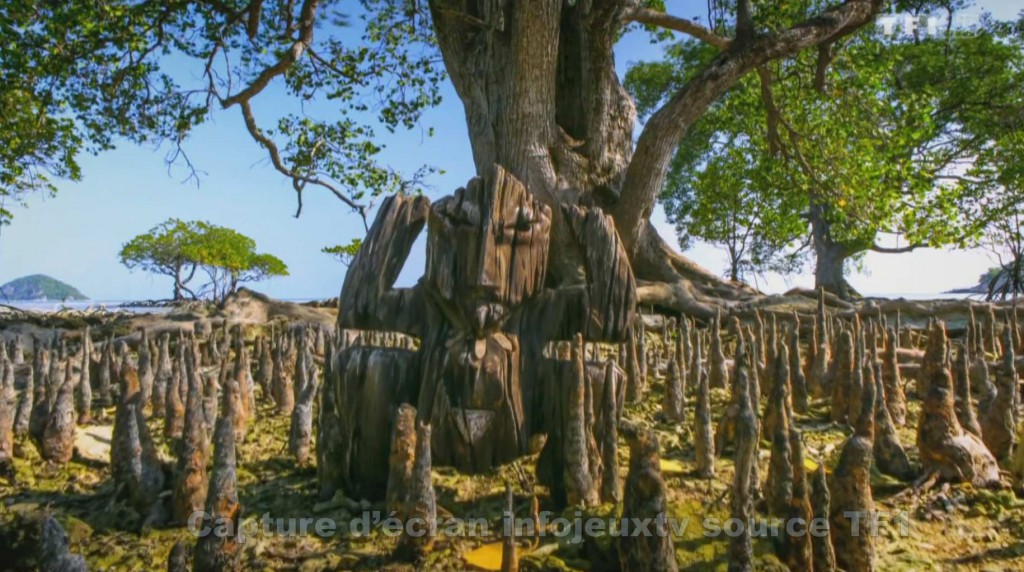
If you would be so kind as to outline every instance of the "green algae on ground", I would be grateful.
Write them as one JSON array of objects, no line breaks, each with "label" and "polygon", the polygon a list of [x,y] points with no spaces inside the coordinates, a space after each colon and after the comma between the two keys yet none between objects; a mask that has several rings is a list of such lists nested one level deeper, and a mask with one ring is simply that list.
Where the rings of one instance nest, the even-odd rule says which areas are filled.
[{"label": "green algae on ground", "polygon": [[[389,559],[396,539],[377,527],[364,534],[354,534],[347,527],[364,511],[384,511],[384,506],[338,496],[325,503],[318,498],[315,468],[300,468],[288,458],[286,444],[290,419],[273,415],[273,407],[261,401],[245,441],[239,444],[238,487],[247,525],[259,523],[262,518],[327,518],[339,524],[337,531],[325,537],[255,534],[244,544],[246,570],[414,570],[418,568]],[[141,520],[123,503],[115,500],[107,466],[77,459],[62,467],[47,466],[29,442],[19,442],[15,466],[16,485],[0,482],[0,536],[10,539],[25,515],[54,514],[69,533],[72,551],[83,554],[92,570],[162,570],[173,543],[194,540],[185,527],[139,530]],[[876,473],[871,476],[880,512],[907,514],[907,523],[883,521],[877,543],[879,569],[905,571],[948,568],[1007,569],[1024,567],[1024,553],[1017,538],[1024,537],[1024,506],[1010,491],[985,491],[962,486],[939,487],[919,496],[906,493],[908,486]],[[663,458],[683,463],[683,474],[665,475],[670,513],[676,523],[675,550],[681,571],[725,570],[727,563],[727,538],[704,519],[727,520],[733,469],[730,451],[716,460],[717,477],[707,481],[693,474],[693,433],[689,422],[680,425],[663,422],[659,415],[663,383],[652,378],[645,400],[625,407],[625,416],[658,433]],[[500,539],[504,483],[513,483],[517,517],[528,517],[531,496],[538,495],[541,511],[550,510],[545,490],[534,483],[534,455],[481,475],[462,475],[449,468],[436,467],[433,475],[440,517],[483,520],[488,523],[488,535],[480,537],[464,526],[439,539],[423,570],[465,570],[462,555],[480,545]],[[614,558],[614,538],[609,534],[596,534],[579,544],[549,535],[538,540],[520,539],[522,570],[598,570]],[[819,400],[797,418],[810,458],[833,468],[850,429],[827,421],[827,402]],[[757,570],[782,570],[771,538],[756,538]],[[911,400],[907,425],[898,432],[912,460],[916,460],[915,429],[919,412],[918,402]],[[159,419],[150,419],[152,433],[163,456],[169,458],[174,444],[164,439]],[[726,390],[712,392],[715,427],[729,398]],[[608,505],[581,512],[581,516],[614,519],[614,508]],[[628,448],[619,446],[619,471],[624,478],[628,461]],[[767,475],[767,445],[763,444],[760,456],[761,476]],[[690,421],[694,415],[692,398],[685,413]],[[576,518],[575,510],[553,514]]]}]

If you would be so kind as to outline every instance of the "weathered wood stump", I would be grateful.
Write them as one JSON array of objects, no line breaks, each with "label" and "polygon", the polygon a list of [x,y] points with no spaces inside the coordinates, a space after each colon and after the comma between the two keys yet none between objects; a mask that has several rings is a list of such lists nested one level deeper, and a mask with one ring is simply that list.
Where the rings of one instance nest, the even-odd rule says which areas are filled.
[{"label": "weathered wood stump", "polygon": [[565,429],[565,461],[564,466],[567,502],[571,505],[594,506],[600,503],[600,485],[594,478],[596,472],[591,465],[598,460],[594,454],[596,444],[591,427],[588,427],[586,412],[587,408],[586,393],[589,387],[582,349],[582,336],[578,335],[572,352],[573,375],[570,384]]},{"label": "weathered wood stump", "polygon": [[155,376],[152,365],[152,355],[150,354],[148,334],[146,328],[140,328],[140,340],[138,346],[138,357],[137,366],[139,374],[141,402],[144,409],[149,410],[154,386]]},{"label": "weathered wood stump", "polygon": [[865,382],[873,385],[875,389],[875,430],[873,454],[875,462],[880,472],[905,481],[912,480],[916,473],[902,444],[890,414],[890,409],[887,405],[888,395],[882,380],[883,374],[875,356],[870,360],[873,365],[865,369],[866,377]]},{"label": "weathered wood stump", "polygon": [[31,413],[34,408],[34,400],[36,392],[34,385],[34,371],[31,363],[28,367],[28,372],[25,378],[25,385],[21,395],[18,401],[15,413],[13,430],[14,436],[19,438],[28,435],[30,426]]},{"label": "weathered wood stump", "polygon": [[826,477],[824,465],[819,463],[811,482],[811,504],[815,521],[824,523],[824,530],[819,530],[820,534],[811,535],[812,549],[813,570],[817,572],[833,572],[836,568],[836,562],[834,549],[831,538],[829,520],[831,513],[831,499]]},{"label": "weathered wood stump", "polygon": [[41,527],[40,557],[39,561],[40,569],[49,572],[86,572],[87,567],[83,556],[70,553],[70,542],[67,534],[53,516],[48,516],[43,519]]},{"label": "weathered wood stump", "polygon": [[51,408],[54,400],[65,378],[63,363],[66,350],[66,343],[62,334],[55,333],[55,338],[51,340],[50,344],[49,361],[49,371],[50,391],[49,395]]},{"label": "weathered wood stump", "polygon": [[854,350],[853,373],[850,380],[847,410],[847,420],[852,427],[855,423],[862,410],[863,395],[865,391],[865,368],[867,367],[865,326],[855,317],[853,334],[854,338]]},{"label": "weathered wood stump", "polygon": [[[247,359],[244,347],[236,344],[235,362],[230,371],[231,378],[238,386],[238,392],[231,395],[236,402],[234,408],[236,413],[233,418],[236,445],[244,441],[247,432],[249,420],[251,413],[250,405],[251,405],[249,386],[246,376],[246,369]],[[229,354],[225,353],[222,358],[222,367],[221,386],[226,385],[226,379],[229,374],[228,366],[230,362]],[[310,404],[310,439],[312,428],[312,404]],[[240,334],[236,339],[241,340]]]},{"label": "weathered wood stump", "polygon": [[114,351],[112,335],[103,345],[98,375],[98,403],[101,408],[106,408],[113,405],[112,390],[113,372],[115,367],[114,360]]},{"label": "weathered wood stump", "polygon": [[601,412],[599,424],[597,430],[600,440],[602,468],[601,481],[601,502],[617,504],[621,500],[620,483],[618,472],[618,427],[620,410],[616,399],[620,394],[617,385],[616,365],[613,360],[605,364],[604,384],[602,389]]},{"label": "weathered wood stump", "polygon": [[874,570],[875,558],[874,537],[869,529],[875,511],[870,483],[870,477],[873,454],[875,403],[875,385],[865,385],[862,397],[862,409],[854,425],[855,433],[844,444],[831,482],[830,533],[835,553],[837,568],[850,572],[869,572]]},{"label": "weathered wood stump", "polygon": [[184,540],[179,540],[173,546],[168,556],[167,568],[167,572],[189,572],[191,569],[191,561],[192,551],[190,546]]},{"label": "weathered wood stump", "polygon": [[416,424],[416,456],[408,495],[404,511],[405,519],[405,532],[400,538],[396,553],[398,559],[415,562],[422,562],[433,547],[437,532],[436,498],[432,483],[431,472],[432,463],[431,454],[431,427],[421,421]]},{"label": "weathered wood stump", "polygon": [[14,429],[17,405],[17,397],[14,385],[15,381],[14,364],[4,356],[0,361],[0,478],[10,479],[13,475],[14,441],[15,433]]},{"label": "weathered wood stump", "polygon": [[226,362],[222,364],[219,372],[210,372],[202,379],[203,383],[203,415],[207,432],[209,438],[212,439],[213,435],[211,429],[216,427],[218,416],[218,410],[221,399],[221,389],[223,385],[227,383],[226,367]]},{"label": "weathered wood stump", "polygon": [[241,391],[235,380],[229,380],[223,391],[223,412],[218,416],[213,436],[214,454],[213,467],[206,496],[206,506],[203,526],[212,532],[199,538],[196,544],[193,563],[193,572],[236,572],[242,569],[241,561],[243,545],[241,541],[242,507],[238,500],[237,487],[237,466],[234,424],[235,408],[237,401],[235,395]]},{"label": "weathered wood stump", "polygon": [[981,332],[973,304],[968,304],[967,338],[966,342],[970,349],[970,353],[976,355],[984,356],[984,349]]},{"label": "weathered wood stump", "polygon": [[185,407],[181,395],[182,384],[187,388],[186,368],[184,364],[185,359],[180,340],[176,362],[167,385],[164,402],[165,407],[164,422],[164,435],[169,438],[180,438],[183,428]]},{"label": "weathered wood stump", "polygon": [[[250,368],[250,362],[248,350],[244,342],[243,331],[239,325],[234,336],[235,360],[231,375],[239,385],[240,392],[236,399],[238,400],[237,415],[235,421],[236,444],[244,441],[250,421],[254,415],[255,405],[255,386]],[[227,361],[227,354],[224,359]]]},{"label": "weathered wood stump", "polygon": [[792,478],[791,493],[787,509],[782,516],[785,523],[803,523],[801,528],[794,527],[792,535],[788,529],[784,530],[778,552],[779,557],[792,571],[813,570],[812,529],[813,512],[810,500],[810,488],[804,465],[804,452],[801,434],[791,422],[788,430],[792,460]]},{"label": "weathered wood stump", "polygon": [[337,350],[331,370],[333,379],[326,382],[334,384],[334,407],[338,422],[339,451],[323,459],[333,465],[328,472],[340,480],[333,485],[353,498],[385,499],[390,468],[389,456],[390,445],[385,447],[379,441],[379,435],[393,436],[393,425],[398,404],[413,402],[413,393],[402,383],[415,368],[416,354],[405,349],[354,346]]},{"label": "weathered wood stump", "polygon": [[[1024,496],[1024,447],[1017,446],[1014,450],[1012,459],[1009,465],[1009,470],[1012,482],[1012,486],[1014,491],[1018,497]],[[1024,427],[1023,425],[1017,437],[1018,442],[1024,441]]]},{"label": "weathered wood stump", "polygon": [[[346,277],[339,301],[339,328],[395,332],[420,339],[416,352],[388,348],[403,369],[390,387],[366,392],[364,377],[340,364],[335,376],[337,402],[358,412],[377,411],[388,423],[384,431],[363,433],[363,447],[373,451],[366,474],[347,473],[353,487],[383,497],[391,413],[402,402],[415,404],[420,420],[432,425],[433,461],[470,473],[484,472],[528,453],[532,436],[547,433],[549,447],[564,420],[545,417],[563,398],[565,383],[550,376],[556,370],[543,355],[548,342],[569,340],[582,333],[589,342],[626,343],[635,320],[636,288],[627,256],[610,218],[597,209],[568,208],[558,214],[568,223],[560,227],[580,244],[588,274],[577,284],[556,289],[545,288],[552,209],[532,197],[524,186],[502,168],[496,165],[489,173],[431,205],[425,197],[394,196],[385,200]],[[415,287],[406,289],[392,287],[424,225],[428,225],[426,274]],[[374,485],[365,481],[370,472],[380,476]],[[601,401],[591,387],[590,406]],[[562,455],[554,455],[561,475]]]},{"label": "weathered wood stump", "polygon": [[806,413],[809,405],[809,391],[807,385],[807,381],[804,371],[804,361],[801,352],[799,326],[799,320],[790,334],[789,352],[790,360],[789,368],[790,374],[790,383],[792,390],[792,394],[791,398],[793,407],[797,413]]},{"label": "weathered wood stump", "polygon": [[313,409],[320,383],[319,377],[316,373],[306,341],[306,337],[303,333],[299,338],[300,342],[298,358],[296,363],[295,386],[296,399],[292,410],[289,443],[289,452],[296,460],[301,467],[309,463],[312,444],[313,422]]},{"label": "weathered wood stump", "polygon": [[709,367],[709,381],[712,389],[722,389],[726,388],[729,377],[728,368],[725,356],[723,343],[721,337],[721,318],[719,313],[712,321],[710,328],[711,332],[711,342],[709,358],[710,362]]},{"label": "weathered wood stump", "polygon": [[749,524],[754,516],[755,483],[754,470],[757,460],[757,444],[759,432],[758,419],[751,401],[747,370],[743,360],[741,344],[737,352],[737,364],[734,384],[737,397],[736,403],[737,411],[735,425],[735,470],[730,507],[731,517],[737,520],[744,525],[740,534],[730,536],[728,550],[729,563],[727,568],[731,572],[749,572],[753,570],[753,546]]},{"label": "weathered wood stump", "polygon": [[324,328],[319,325],[315,327],[315,332],[313,340],[313,350],[316,355],[324,356],[327,349],[326,342],[326,338],[324,334]]},{"label": "weathered wood stump", "polygon": [[286,364],[283,338],[274,345],[273,356],[272,395],[276,405],[276,413],[281,416],[290,416],[294,407],[295,398],[291,372],[295,368],[289,369]]},{"label": "weathered wood stump", "polygon": [[998,354],[1000,350],[996,333],[996,318],[993,304],[986,304],[986,320],[982,330],[983,334],[983,342],[984,350],[993,354]]},{"label": "weathered wood stump", "polygon": [[769,351],[767,347],[768,331],[762,309],[756,309],[753,318],[753,324],[748,326],[749,332],[751,334],[748,355],[752,367],[756,366],[762,370],[767,362]]},{"label": "weathered wood stump", "polygon": [[21,336],[16,336],[11,342],[10,360],[16,365],[20,365],[24,363],[24,345]]},{"label": "weathered wood stump", "polygon": [[391,447],[389,459],[389,471],[387,483],[387,506],[389,511],[397,512],[401,519],[405,516],[403,512],[405,508],[412,488],[416,450],[416,409],[410,405],[404,404],[398,408],[396,413]]},{"label": "weathered wood stump", "polygon": [[[640,363],[646,359],[646,355],[640,353],[637,337],[644,338],[642,322],[638,327],[635,323],[625,345],[626,352],[624,364],[627,376],[626,395],[626,400],[632,403],[639,401],[645,393],[647,380],[644,370]],[[639,329],[639,334],[635,333]]]},{"label": "weathered wood stump", "polygon": [[161,334],[157,343],[157,353],[153,384],[152,407],[153,416],[164,417],[166,412],[167,389],[170,384],[173,370],[170,349],[170,334],[166,332]]},{"label": "weathered wood stump", "polygon": [[991,486],[999,484],[999,468],[995,458],[982,441],[970,433],[965,433],[955,417],[952,379],[948,370],[940,369],[934,373],[929,392],[923,404],[918,429],[917,442],[923,469],[937,471],[942,479],[954,482],[968,482],[975,486]]},{"label": "weathered wood stump", "polygon": [[715,435],[715,452],[719,455],[724,455],[727,447],[733,444],[735,436],[735,424],[741,408],[738,382],[741,372],[748,392],[748,405],[756,411],[758,406],[758,397],[750,389],[749,372],[753,367],[748,368],[748,360],[747,345],[743,335],[739,335],[737,341],[737,346],[734,360],[735,364],[730,385],[730,401],[719,421],[719,425]]},{"label": "weathered wood stump", "polygon": [[78,425],[84,425],[90,423],[92,419],[92,409],[93,393],[91,385],[92,347],[89,327],[86,327],[82,334],[82,345],[81,350],[82,354],[80,362],[80,376],[76,387],[77,393],[78,417]]},{"label": "weathered wood stump", "polygon": [[830,389],[828,385],[828,365],[830,360],[828,339],[824,331],[824,320],[816,319],[813,329],[813,341],[815,350],[809,370],[808,381],[811,393],[817,397],[824,397],[830,394]]},{"label": "weathered wood stump", "polygon": [[679,423],[685,421],[685,415],[682,380],[682,376],[678,364],[678,360],[669,360],[668,369],[665,385],[665,394],[662,403],[662,414],[667,421]]},{"label": "weathered wood stump", "polygon": [[[506,528],[505,533],[502,539],[502,549],[501,572],[519,572],[519,562],[516,543],[515,529],[514,525]],[[505,522],[509,522],[514,523],[514,497],[510,483],[505,483],[505,503],[504,514]]]},{"label": "weathered wood stump", "polygon": [[65,464],[70,461],[73,453],[76,430],[76,414],[74,406],[74,381],[70,359],[66,365],[65,375],[55,398],[44,430],[40,452],[44,460],[59,464]]},{"label": "weathered wood stump", "polygon": [[182,436],[176,464],[172,489],[171,516],[175,523],[185,523],[192,513],[203,510],[209,485],[207,465],[209,459],[207,430],[203,408],[203,393],[202,382],[191,352],[186,358],[188,390],[186,400]]},{"label": "weathered wood stump", "polygon": [[645,381],[648,379],[648,350],[646,332],[641,317],[637,313],[634,323],[634,333],[637,342],[636,351],[639,369],[638,373],[641,379]]},{"label": "weathered wood stump", "polygon": [[753,392],[755,396],[768,398],[771,393],[771,389],[775,387],[775,368],[778,357],[778,319],[773,312],[767,325],[766,331],[768,338],[763,341],[765,348],[765,358],[760,369],[752,366],[751,371],[757,371],[757,376],[752,373],[751,379],[757,378],[762,393]]},{"label": "weathered wood stump", "polygon": [[126,497],[133,509],[149,523],[156,523],[164,516],[160,496],[164,489],[165,473],[143,416],[137,370],[127,363],[119,372],[120,397],[115,416],[111,448],[111,473],[120,496]]},{"label": "weathered wood stump", "polygon": [[1019,404],[1019,391],[1011,331],[1007,326],[1004,330],[1004,351],[1001,365],[997,372],[996,378],[997,382],[995,395],[987,405],[981,424],[983,442],[998,460],[1008,460],[1015,444]]},{"label": "weathered wood stump", "polygon": [[929,326],[927,343],[917,379],[917,390],[919,398],[923,400],[928,396],[931,381],[936,377],[938,370],[945,369],[949,360],[949,344],[944,323],[937,320],[932,320]]},{"label": "weathered wood stump", "polygon": [[681,390],[684,400],[687,393],[688,367],[690,362],[692,351],[692,347],[690,343],[690,321],[684,317],[680,322],[680,326],[677,331],[676,346],[676,358],[678,371],[681,381]]},{"label": "weathered wood stump", "polygon": [[785,517],[792,503],[794,470],[793,466],[790,433],[791,416],[787,404],[789,396],[789,379],[788,352],[783,344],[776,352],[775,360],[774,387],[771,393],[769,414],[765,418],[763,430],[771,438],[771,453],[765,491],[769,514],[780,517]]},{"label": "weathered wood stump", "polygon": [[882,355],[882,379],[886,397],[886,404],[893,422],[898,426],[903,427],[906,423],[906,417],[907,405],[898,363],[897,353],[898,349],[898,337],[895,328],[888,328],[885,332],[885,343]]},{"label": "weathered wood stump", "polygon": [[[257,341],[258,353],[256,357],[257,365],[257,382],[261,390],[261,396],[263,400],[272,399],[273,394],[274,360],[270,339],[264,336],[260,336]],[[333,352],[329,351],[324,360],[328,361],[333,358]]]},{"label": "weathered wood stump", "polygon": [[836,353],[833,360],[834,364],[834,374],[831,380],[830,414],[832,422],[841,423],[847,422],[855,366],[855,356],[853,334],[848,330],[844,330],[839,336]]},{"label": "weathered wood stump", "polygon": [[[769,400],[770,385],[762,385],[762,380],[767,384],[771,377],[764,367],[757,362],[757,351],[751,354],[748,350],[745,353],[739,351],[739,339],[743,337],[743,329],[739,325],[738,320],[734,320],[734,329],[737,333],[737,361],[741,353],[745,356],[744,363],[747,368],[749,391],[751,398],[751,404],[757,414],[760,409],[760,402],[762,398]],[[745,348],[758,348],[755,344],[755,335],[752,329],[746,329]],[[731,378],[733,384],[735,384],[736,376],[734,371]]]},{"label": "weathered wood stump", "polygon": [[713,478],[715,474],[715,443],[711,412],[710,384],[706,370],[700,365],[703,346],[701,338],[698,337],[694,349],[695,373],[697,377],[696,388],[697,393],[696,400],[694,439],[695,443],[696,470],[698,475],[703,478]]},{"label": "weathered wood stump", "polygon": [[653,432],[639,429],[629,424],[624,424],[621,431],[630,449],[630,465],[625,484],[622,514],[622,519],[652,519],[660,529],[656,531],[652,530],[650,535],[623,535],[618,538],[617,547],[622,572],[644,572],[654,570],[671,572],[678,569],[671,537],[667,523],[667,491],[660,472],[659,444]]},{"label": "weathered wood stump", "polygon": [[979,419],[986,416],[994,401],[997,394],[997,389],[991,378],[988,364],[982,353],[982,357],[975,357],[970,367],[970,375],[972,388],[976,388],[978,395],[978,403]]},{"label": "weathered wood stump", "polygon": [[774,353],[775,358],[782,358],[785,360],[774,359],[774,371],[771,377],[773,384],[769,392],[769,398],[762,424],[762,431],[771,439],[781,423],[781,428],[784,433],[788,433],[788,420],[792,415],[793,410],[791,398],[791,392],[788,350],[783,343]]},{"label": "weathered wood stump", "polygon": [[49,371],[49,351],[43,348],[42,344],[37,341],[34,358],[33,371],[34,375],[32,408],[30,413],[28,430],[29,438],[40,448],[46,425],[49,419],[53,393]]},{"label": "weathered wood stump", "polygon": [[956,364],[955,410],[958,421],[964,430],[980,438],[982,437],[981,427],[977,418],[972,400],[971,380],[970,369],[969,344],[959,345]]},{"label": "weathered wood stump", "polygon": [[[319,393],[316,446],[319,498],[323,501],[333,497],[342,478],[338,464],[333,460],[341,455],[344,448],[342,441],[343,437],[341,431],[342,423],[337,413],[335,396],[336,386],[332,383],[323,383]],[[334,356],[336,352],[336,338],[328,335],[326,342],[324,366],[324,380],[334,379]]]}]

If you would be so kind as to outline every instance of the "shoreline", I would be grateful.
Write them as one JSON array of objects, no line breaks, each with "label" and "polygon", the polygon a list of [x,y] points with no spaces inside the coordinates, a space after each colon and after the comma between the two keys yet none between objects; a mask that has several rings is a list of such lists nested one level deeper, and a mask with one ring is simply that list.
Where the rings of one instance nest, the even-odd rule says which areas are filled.
[{"label": "shoreline", "polygon": [[[206,300],[187,300],[177,303],[167,300],[90,299],[77,301],[21,300],[0,303],[0,307],[5,307],[33,313],[56,313],[70,311],[93,312],[113,312],[124,310],[133,313],[164,313],[176,309],[205,307],[213,304]],[[964,289],[958,289],[944,292],[910,293],[871,293],[863,295],[862,301],[893,301],[902,300],[922,302],[963,300],[985,293]],[[270,300],[277,302],[316,307],[329,307],[337,303],[337,297],[318,298],[314,297],[288,298],[279,298],[263,295]],[[773,294],[765,292],[765,296],[785,295],[786,291]]]}]

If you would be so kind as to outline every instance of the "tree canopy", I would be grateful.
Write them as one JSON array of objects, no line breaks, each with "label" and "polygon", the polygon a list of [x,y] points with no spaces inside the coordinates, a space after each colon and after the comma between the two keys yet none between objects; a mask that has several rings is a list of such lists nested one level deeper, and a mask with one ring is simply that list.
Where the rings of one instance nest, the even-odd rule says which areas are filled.
[{"label": "tree canopy", "polygon": [[[120,141],[167,144],[169,161],[179,161],[196,174],[184,144],[193,130],[219,109],[240,113],[250,137],[265,150],[273,167],[292,181],[300,211],[303,191],[310,186],[326,189],[364,217],[370,196],[405,187],[427,172],[399,173],[377,161],[382,148],[375,140],[378,128],[391,131],[415,126],[424,108],[439,102],[438,84],[443,75],[425,28],[406,16],[403,2],[363,0],[360,6],[347,6],[356,16],[344,14],[339,0],[203,0],[121,0],[62,3],[16,0],[0,5],[0,126],[6,137],[0,156],[0,195],[20,201],[28,191],[55,192],[53,178],[80,179],[79,155],[111,149]],[[261,120],[252,102],[274,82],[299,105]]]},{"label": "tree canopy", "polygon": [[348,267],[361,247],[363,240],[357,238],[344,245],[335,245],[321,248],[321,252],[329,255],[341,262],[344,266]]},{"label": "tree canopy", "polygon": [[[261,281],[271,277],[288,275],[287,266],[279,259],[269,254],[256,252],[256,245],[254,240],[233,230],[200,221],[185,221],[169,219],[143,234],[137,236],[123,246],[119,256],[121,262],[128,268],[169,276],[174,279],[174,300],[181,300],[187,295],[193,299],[209,297],[218,302],[237,290],[241,283]],[[197,288],[189,287],[199,269],[207,276],[208,281]]]},{"label": "tree canopy", "polygon": [[[1020,111],[1021,51],[1012,27],[990,20],[970,30],[949,29],[943,37],[887,37],[878,29],[864,29],[848,39],[840,51],[826,55],[804,52],[789,60],[779,60],[742,79],[702,117],[675,155],[661,200],[685,247],[693,238],[724,244],[730,253],[733,278],[739,268],[766,270],[789,267],[795,256],[815,253],[817,284],[847,296],[851,292],[842,275],[844,262],[867,251],[904,252],[921,246],[974,245],[988,222],[1002,217],[998,209],[977,207],[986,216],[968,216],[967,202],[979,206],[986,178],[964,178],[963,170],[978,171],[1004,140],[1019,137],[1017,129],[1008,132],[1005,124]],[[626,83],[637,96],[640,112],[646,112],[686,78],[694,63],[707,57],[708,49],[691,41],[670,48],[666,61],[641,64],[630,70]]]},{"label": "tree canopy", "polygon": [[[0,99],[17,141],[0,158],[0,192],[17,197],[34,188],[53,189],[46,176],[77,178],[79,153],[102,151],[121,141],[166,143],[170,158],[191,167],[186,144],[190,134],[219,110],[240,114],[248,134],[293,186],[301,212],[302,194],[311,187],[326,188],[365,219],[374,195],[414,186],[432,167],[400,173],[381,163],[378,132],[416,127],[425,109],[439,102],[440,83],[449,78],[463,106],[477,174],[499,164],[556,212],[549,282],[578,282],[584,264],[558,214],[565,206],[597,206],[613,217],[647,303],[710,317],[717,306],[741,303],[747,291],[731,288],[669,248],[649,223],[650,213],[666,186],[688,185],[697,200],[706,158],[727,146],[727,133],[743,133],[711,168],[727,176],[732,218],[707,216],[716,198],[681,213],[675,222],[696,237],[703,226],[730,250],[735,269],[792,262],[792,250],[808,242],[785,236],[813,215],[832,270],[865,247],[889,248],[874,241],[883,232],[901,233],[903,247],[959,240],[963,232],[924,212],[950,213],[952,203],[936,194],[934,167],[967,152],[948,145],[963,141],[983,153],[992,148],[962,135],[989,122],[977,105],[955,105],[955,94],[985,93],[932,81],[922,70],[960,56],[940,43],[903,38],[899,49],[878,51],[870,34],[861,34],[886,7],[925,14],[962,8],[963,0],[813,0],[806,2],[710,0],[706,19],[687,19],[662,0],[529,0],[367,0],[343,6],[339,0],[116,0],[100,3],[56,3],[22,0],[0,6],[0,56],[4,63]],[[618,40],[641,27],[665,45],[687,36],[692,42],[632,75],[650,80],[633,82],[632,94],[623,89],[615,65]],[[269,92],[290,96],[294,107],[261,110],[257,102]],[[745,114],[730,125],[716,123],[734,103]],[[913,105],[894,104],[893,90],[916,98]],[[986,53],[995,54],[1007,36],[994,34]],[[957,83],[949,65],[938,78]],[[920,61],[912,50],[935,51]],[[966,53],[966,63],[984,59]],[[637,110],[645,120],[637,131]],[[731,168],[746,161],[747,171]]]}]

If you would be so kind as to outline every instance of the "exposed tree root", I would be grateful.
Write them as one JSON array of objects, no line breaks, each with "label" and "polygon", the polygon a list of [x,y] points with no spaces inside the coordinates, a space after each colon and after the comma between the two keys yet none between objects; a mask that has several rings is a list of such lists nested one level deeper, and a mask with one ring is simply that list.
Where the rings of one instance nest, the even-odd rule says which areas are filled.
[{"label": "exposed tree root", "polygon": [[[707,321],[720,312],[724,315],[742,317],[752,316],[755,310],[778,313],[779,320],[790,320],[794,311],[801,317],[811,317],[815,311],[818,292],[810,289],[794,288],[783,294],[765,294],[747,285],[719,277],[673,249],[648,225],[631,261],[637,280],[637,293],[639,305],[652,308],[656,312],[687,315]],[[842,317],[883,315],[893,321],[899,313],[905,325],[923,327],[931,317],[944,320],[954,331],[966,326],[971,308],[980,313],[988,304],[972,300],[918,300],[865,298],[854,301],[843,300],[834,294],[825,292],[825,306]],[[997,312],[1012,309],[1012,303],[994,303]]]}]

